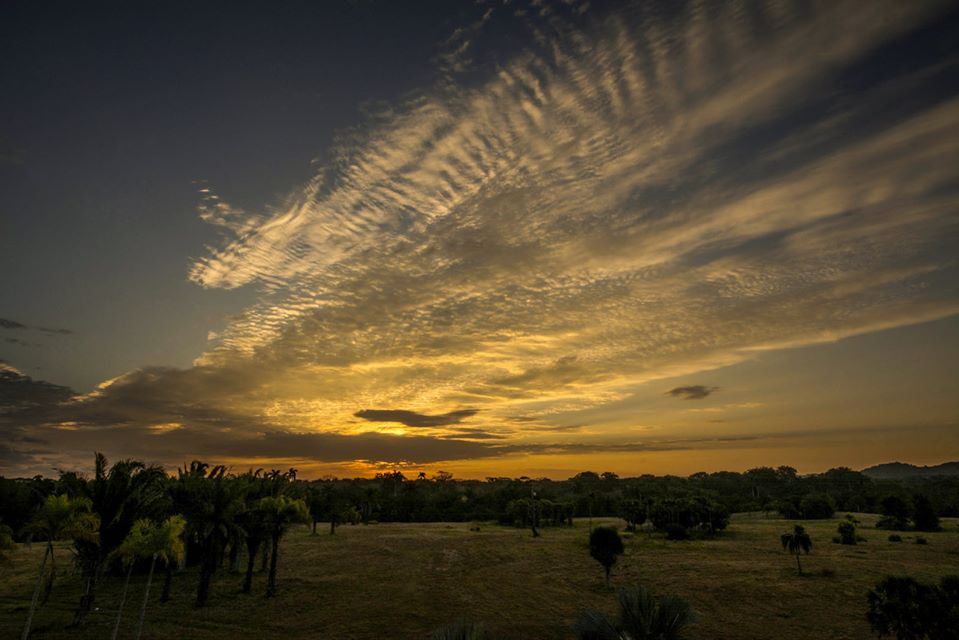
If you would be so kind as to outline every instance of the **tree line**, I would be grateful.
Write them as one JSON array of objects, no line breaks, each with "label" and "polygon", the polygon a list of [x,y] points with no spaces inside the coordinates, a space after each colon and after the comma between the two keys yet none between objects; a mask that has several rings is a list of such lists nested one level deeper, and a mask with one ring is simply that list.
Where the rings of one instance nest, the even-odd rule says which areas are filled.
[{"label": "tree line", "polygon": [[[160,468],[126,460],[123,469],[109,470],[126,480],[112,482],[129,485],[117,495],[93,496],[110,503],[128,499],[123,491],[131,491],[138,509],[127,509],[130,513],[151,509],[155,503],[190,504],[188,493],[201,490],[190,484],[195,475],[211,475],[208,487],[243,485],[243,491],[266,491],[305,501],[314,531],[318,522],[329,523],[331,533],[342,523],[495,521],[520,527],[564,525],[574,518],[619,516],[633,527],[648,521],[661,530],[674,523],[689,529],[718,530],[729,513],[754,511],[777,512],[790,519],[830,518],[837,511],[893,514],[884,526],[894,529],[911,528],[915,515],[920,525],[932,516],[959,516],[959,477],[876,480],[847,468],[835,468],[821,474],[799,475],[792,467],[760,467],[744,472],[697,473],[687,477],[646,475],[624,478],[612,473],[582,472],[568,479],[490,477],[483,480],[460,480],[445,472],[408,477],[400,471],[379,472],[372,478],[328,478],[310,481],[297,480],[295,470],[255,470],[231,475],[225,468],[196,463],[169,478]],[[0,477],[0,523],[9,527],[18,540],[36,509],[48,495],[63,494],[73,497],[92,495],[110,485],[100,477],[108,471],[98,466],[91,480],[74,471],[62,471],[57,479],[41,477],[12,479]],[[118,544],[117,536],[128,532],[133,520],[126,518],[107,525],[101,534],[111,548]],[[162,501],[139,486],[164,485]]]}]

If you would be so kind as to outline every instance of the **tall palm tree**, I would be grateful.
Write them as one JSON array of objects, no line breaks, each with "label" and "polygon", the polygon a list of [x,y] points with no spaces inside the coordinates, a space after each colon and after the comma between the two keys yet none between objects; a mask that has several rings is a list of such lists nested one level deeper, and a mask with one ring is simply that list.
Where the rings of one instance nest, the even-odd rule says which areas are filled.
[{"label": "tall palm tree", "polygon": [[134,564],[143,554],[148,545],[146,541],[150,524],[148,520],[140,520],[135,523],[127,537],[123,541],[113,552],[108,559],[119,558],[126,569],[126,575],[111,639],[116,640],[128,591],[129,584]]},{"label": "tall palm tree", "polygon": [[257,502],[238,515],[237,520],[242,530],[247,553],[247,562],[242,590],[244,594],[251,592],[252,580],[256,558],[261,545],[269,538],[270,532],[266,513]]},{"label": "tall palm tree", "polygon": [[796,557],[798,572],[802,576],[802,569],[800,559],[800,552],[808,554],[812,546],[812,542],[810,537],[805,531],[804,526],[796,524],[792,532],[786,532],[781,535],[781,541],[783,548]]},{"label": "tall palm tree", "polygon": [[101,453],[95,453],[94,478],[87,484],[93,512],[99,516],[100,530],[96,539],[75,540],[76,562],[80,569],[83,587],[78,607],[74,614],[73,625],[78,626],[94,604],[97,582],[106,558],[117,549],[129,533],[134,522],[139,518],[155,515],[157,511],[162,511],[161,503],[167,499],[165,487],[166,475],[160,466],[148,466],[137,460],[121,460],[109,467],[106,457]]},{"label": "tall palm tree", "polygon": [[185,519],[179,515],[175,515],[156,525],[147,520],[138,521],[140,527],[145,526],[149,529],[142,538],[144,544],[139,550],[141,557],[148,555],[151,559],[136,635],[137,640],[141,635],[155,566],[158,559],[162,560],[169,566],[178,561],[184,554],[183,534],[186,524]]},{"label": "tall palm tree", "polygon": [[44,602],[52,589],[56,568],[56,559],[54,553],[53,541],[72,534],[79,537],[96,535],[98,524],[89,512],[89,501],[82,498],[71,499],[65,494],[48,496],[25,530],[47,540],[43,558],[39,567],[37,580],[32,598],[27,620],[21,638],[26,640],[30,633],[33,619],[37,606],[48,558],[51,563],[45,591]]},{"label": "tall palm tree", "polygon": [[196,607],[203,607],[208,599],[211,580],[217,566],[223,546],[230,538],[236,524],[235,517],[242,507],[242,486],[231,477],[227,477],[225,466],[217,466],[210,469],[206,464],[194,461],[189,468],[180,469],[178,480],[172,487],[175,509],[185,515],[187,522],[187,533],[198,546],[201,554],[201,565],[196,600]]},{"label": "tall palm tree", "polygon": [[298,523],[307,523],[309,519],[309,513],[305,503],[300,499],[293,499],[280,495],[275,497],[267,497],[260,500],[259,505],[265,515],[272,546],[267,592],[267,597],[274,597],[276,590],[276,576],[279,544],[282,537],[291,525]]},{"label": "tall palm tree", "polygon": [[620,587],[617,594],[620,611],[618,620],[612,620],[603,613],[596,611],[587,611],[581,615],[574,627],[578,640],[681,640],[686,627],[695,622],[696,617],[688,602],[676,596],[664,596],[658,599],[645,587],[637,585],[630,588]]}]

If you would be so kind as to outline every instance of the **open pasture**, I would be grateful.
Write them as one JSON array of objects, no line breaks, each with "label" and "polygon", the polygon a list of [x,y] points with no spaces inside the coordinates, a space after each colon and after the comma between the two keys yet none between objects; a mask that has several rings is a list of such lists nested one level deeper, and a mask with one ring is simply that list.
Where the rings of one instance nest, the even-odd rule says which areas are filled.
[{"label": "open pasture", "polygon": [[[615,595],[604,587],[602,569],[587,553],[587,520],[578,520],[573,528],[549,528],[534,540],[528,531],[485,524],[475,533],[467,523],[391,524],[341,526],[335,535],[311,536],[305,526],[292,530],[281,545],[278,596],[270,601],[264,597],[266,576],[257,573],[252,595],[239,593],[242,576],[221,568],[214,578],[211,599],[205,609],[192,608],[198,570],[192,568],[174,577],[172,601],[159,603],[162,574],[154,581],[143,637],[209,640],[223,638],[323,638],[342,639],[426,638],[438,626],[461,619],[483,622],[494,638],[528,639],[571,638],[574,618],[585,607],[615,612]],[[626,538],[626,551],[613,570],[613,585],[641,582],[660,594],[673,593],[690,601],[700,618],[687,634],[693,640],[749,639],[806,640],[817,638],[860,640],[872,637],[864,616],[866,590],[887,574],[907,574],[929,583],[959,570],[959,520],[943,519],[943,532],[920,534],[905,532],[901,544],[887,541],[889,532],[872,528],[878,516],[858,514],[865,542],[852,547],[833,544],[838,519],[805,523],[814,543],[812,554],[803,557],[804,576],[797,575],[795,560],[782,550],[778,537],[795,523],[759,514],[734,515],[728,531],[715,539],[672,542],[644,530]],[[107,576],[100,582],[96,609],[82,629],[66,629],[80,594],[80,580],[74,575],[69,544],[57,545],[58,577],[49,602],[37,612],[32,638],[87,640],[110,637],[123,578]],[[0,638],[19,638],[44,545],[34,544],[32,550],[22,546],[12,555],[12,565],[0,569]],[[119,637],[133,637],[146,576],[134,575]],[[622,520],[596,519],[593,523],[622,525]],[[928,545],[915,544],[917,534],[927,538]]]}]

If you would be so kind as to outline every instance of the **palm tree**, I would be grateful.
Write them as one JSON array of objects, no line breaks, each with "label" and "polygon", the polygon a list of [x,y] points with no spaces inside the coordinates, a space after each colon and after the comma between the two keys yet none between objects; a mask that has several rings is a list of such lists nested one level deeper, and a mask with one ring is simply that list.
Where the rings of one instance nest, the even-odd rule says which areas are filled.
[{"label": "palm tree", "polygon": [[173,515],[157,526],[148,520],[140,520],[135,526],[147,529],[141,539],[143,543],[138,550],[141,557],[149,556],[151,560],[136,635],[137,640],[141,635],[156,561],[160,559],[170,566],[181,558],[185,551],[183,537],[186,521],[182,516]]},{"label": "palm tree", "polygon": [[237,517],[237,522],[242,530],[247,552],[247,564],[242,589],[243,593],[250,593],[256,558],[261,545],[269,538],[269,531],[266,513],[257,502],[242,512]]},{"label": "palm tree", "polygon": [[53,541],[72,534],[80,537],[97,535],[98,523],[92,515],[88,513],[89,501],[82,498],[71,499],[65,494],[48,496],[24,531],[46,539],[47,545],[38,571],[38,575],[26,623],[21,638],[25,640],[29,637],[32,625],[32,621],[38,602],[48,557],[50,561],[50,569],[45,590],[44,603],[52,589],[56,568]]},{"label": "palm tree", "polygon": [[796,556],[797,566],[799,575],[802,575],[802,569],[800,561],[800,552],[808,554],[812,546],[812,542],[810,537],[805,531],[804,526],[796,524],[792,532],[786,532],[781,535],[781,542],[784,549]]},{"label": "palm tree", "polygon": [[196,600],[196,607],[203,607],[208,599],[210,584],[218,562],[223,545],[229,540],[236,525],[235,516],[242,507],[242,486],[226,475],[226,467],[218,466],[209,469],[206,464],[195,461],[187,468],[180,469],[178,479],[172,490],[175,508],[186,516],[188,535],[198,544],[201,555],[201,565]]},{"label": "palm tree", "polygon": [[76,563],[80,569],[83,587],[78,607],[74,614],[72,626],[78,626],[94,604],[97,580],[103,568],[105,559],[118,548],[129,533],[135,521],[158,510],[161,502],[167,498],[165,488],[166,474],[160,466],[147,466],[143,462],[132,460],[120,460],[108,468],[108,461],[102,453],[95,453],[94,478],[89,483],[89,492],[93,512],[99,516],[100,530],[96,539],[75,540]]},{"label": "palm tree", "polygon": [[597,527],[590,532],[589,541],[590,555],[604,566],[605,572],[606,587],[609,588],[609,579],[611,567],[617,562],[617,556],[624,552],[624,548],[622,540],[617,531],[611,527]]},{"label": "palm tree", "polygon": [[649,590],[639,585],[630,588],[622,587],[617,592],[620,611],[619,620],[611,620],[603,613],[596,611],[586,611],[581,616],[574,627],[578,640],[681,640],[686,627],[695,622],[696,617],[688,602],[676,596],[663,596],[657,600]]},{"label": "palm tree", "polygon": [[309,519],[309,512],[303,500],[299,499],[293,499],[280,495],[276,497],[267,497],[260,500],[259,507],[264,512],[272,545],[267,592],[267,597],[274,597],[276,590],[276,576],[279,544],[280,540],[290,526],[296,523],[307,523]]},{"label": "palm tree", "polygon": [[108,559],[119,558],[127,570],[123,589],[111,638],[116,640],[128,591],[130,579],[135,561],[144,556],[144,551],[148,546],[146,539],[148,537],[150,524],[148,520],[139,520],[134,525],[128,535]]}]

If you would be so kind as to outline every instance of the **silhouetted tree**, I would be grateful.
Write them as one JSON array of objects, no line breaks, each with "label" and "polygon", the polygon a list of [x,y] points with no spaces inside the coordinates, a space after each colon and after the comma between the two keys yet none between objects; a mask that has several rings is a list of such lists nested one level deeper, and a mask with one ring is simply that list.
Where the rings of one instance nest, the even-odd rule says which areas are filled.
[{"label": "silhouetted tree", "polygon": [[260,508],[264,514],[272,545],[268,583],[266,595],[270,597],[274,596],[276,591],[276,578],[279,544],[282,537],[291,525],[298,523],[306,523],[310,520],[308,510],[303,500],[293,499],[280,495],[281,496],[263,498],[260,502]]},{"label": "silhouetted tree", "polygon": [[665,596],[657,600],[650,591],[639,585],[629,588],[621,587],[618,591],[619,617],[616,621],[610,620],[605,614],[595,611],[584,612],[577,621],[574,630],[579,640],[682,640],[684,630],[695,621],[695,615],[687,601],[675,596]]},{"label": "silhouetted tree", "polygon": [[590,555],[604,567],[606,587],[609,587],[609,577],[612,566],[616,563],[618,555],[624,553],[624,546],[621,537],[615,528],[603,526],[595,528],[590,534],[589,539]]},{"label": "silhouetted tree", "polygon": [[783,548],[796,557],[798,573],[802,576],[802,571],[800,559],[800,553],[804,553],[808,554],[812,546],[812,542],[810,537],[806,532],[803,526],[799,525],[795,525],[792,532],[783,533],[780,538]]},{"label": "silhouetted tree", "polygon": [[641,500],[635,499],[626,499],[621,502],[620,509],[620,514],[627,524],[627,528],[634,531],[637,527],[645,523],[647,515],[645,506]]},{"label": "silhouetted tree", "polygon": [[933,531],[938,531],[940,527],[939,519],[929,498],[922,494],[916,494],[913,498],[913,518],[914,528],[918,531],[928,532]]},{"label": "silhouetted tree", "polygon": [[194,461],[189,468],[180,469],[177,481],[173,486],[175,508],[183,513],[187,521],[187,534],[198,546],[201,556],[201,562],[196,601],[197,608],[204,606],[209,596],[209,587],[220,557],[222,546],[230,539],[232,527],[237,526],[233,518],[243,508],[242,493],[244,487],[226,477],[224,466],[217,466],[211,469],[205,463]]},{"label": "silhouetted tree", "polygon": [[877,525],[878,528],[898,530],[904,530],[908,528],[908,521],[910,514],[910,509],[908,504],[902,497],[895,495],[889,495],[882,499],[881,504],[881,511],[884,517]]}]

